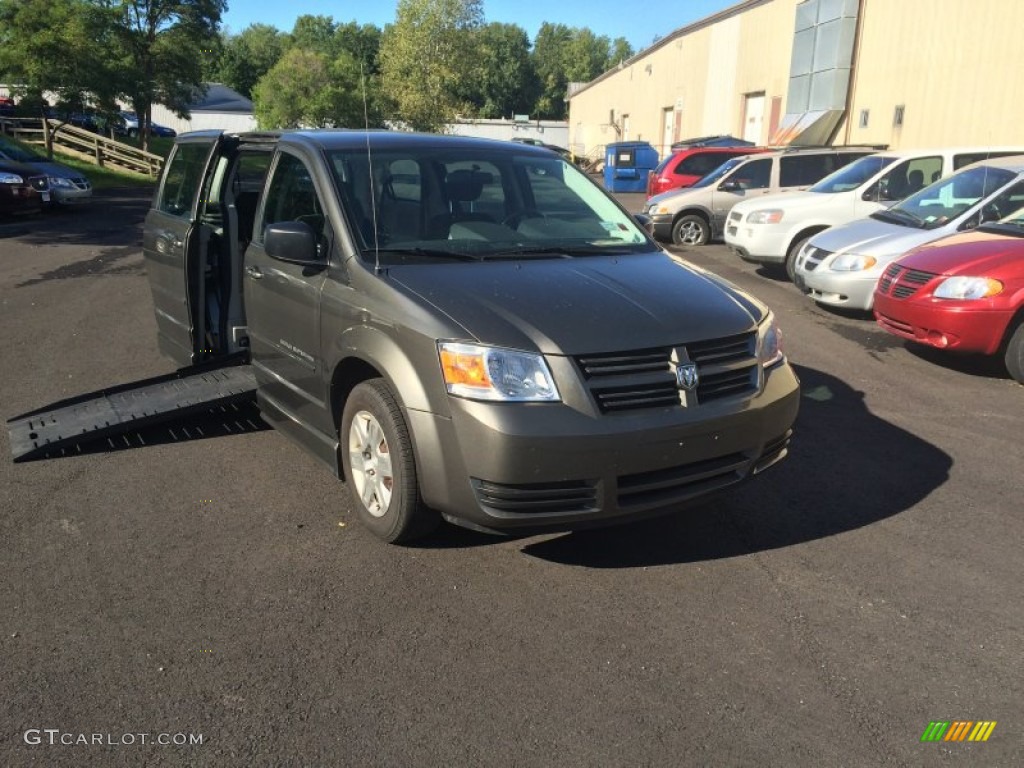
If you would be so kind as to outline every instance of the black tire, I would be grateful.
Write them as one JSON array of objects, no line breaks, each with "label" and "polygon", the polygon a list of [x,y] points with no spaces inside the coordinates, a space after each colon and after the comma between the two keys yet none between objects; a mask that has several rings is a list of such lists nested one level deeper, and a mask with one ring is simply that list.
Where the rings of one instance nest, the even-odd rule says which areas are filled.
[{"label": "black tire", "polygon": [[361,383],[353,389],[345,405],[339,428],[340,446],[346,482],[357,513],[362,523],[380,538],[389,543],[407,542],[426,535],[439,523],[439,516],[423,505],[420,495],[411,439],[405,422],[395,397],[382,379],[372,379]]},{"label": "black tire", "polygon": [[707,244],[710,238],[710,229],[706,220],[701,216],[694,214],[687,214],[674,221],[671,233],[673,244],[683,246],[698,246]]},{"label": "black tire", "polygon": [[798,255],[803,248],[812,236],[808,236],[799,240],[793,244],[787,253],[785,261],[785,271],[790,281],[795,283],[796,260]]},{"label": "black tire", "polygon": [[1006,367],[1013,379],[1024,385],[1024,319],[1019,319],[1015,328],[1008,339],[1004,359]]}]

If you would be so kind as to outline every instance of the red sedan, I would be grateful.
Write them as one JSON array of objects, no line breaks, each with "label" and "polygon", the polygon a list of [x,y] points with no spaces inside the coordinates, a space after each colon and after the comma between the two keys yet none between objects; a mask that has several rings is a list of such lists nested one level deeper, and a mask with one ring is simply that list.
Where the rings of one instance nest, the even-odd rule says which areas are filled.
[{"label": "red sedan", "polygon": [[883,273],[874,294],[874,313],[879,324],[889,332],[910,340],[942,349],[991,355],[1002,354],[1008,371],[1015,380],[1024,384],[1024,213],[1023,209],[1012,216],[970,231],[949,236],[910,251]]}]

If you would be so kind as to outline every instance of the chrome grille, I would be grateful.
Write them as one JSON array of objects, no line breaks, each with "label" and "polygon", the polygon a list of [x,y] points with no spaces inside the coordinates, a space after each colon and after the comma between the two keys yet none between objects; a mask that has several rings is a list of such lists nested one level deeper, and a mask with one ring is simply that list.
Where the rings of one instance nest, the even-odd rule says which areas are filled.
[{"label": "chrome grille", "polygon": [[808,271],[814,271],[819,264],[834,252],[815,247],[810,247],[804,262],[804,268]]},{"label": "chrome grille", "polygon": [[888,294],[897,299],[906,299],[913,295],[924,285],[938,275],[920,270],[905,269],[898,264],[892,264],[883,274],[879,283],[879,291],[884,294]]},{"label": "chrome grille", "polygon": [[89,189],[90,185],[87,179],[83,177],[79,177],[77,178],[71,178],[70,180],[78,189],[85,190]]},{"label": "chrome grille", "polygon": [[734,336],[667,347],[630,352],[577,356],[576,362],[600,411],[604,413],[663,407],[682,406],[684,402],[672,362],[674,350],[678,359],[687,358],[697,366],[699,380],[689,404],[701,404],[722,398],[747,396],[755,392],[758,385],[756,332],[749,332]]},{"label": "chrome grille", "polygon": [[49,189],[47,177],[43,176],[38,176],[27,179],[30,186],[38,191],[45,191]]}]

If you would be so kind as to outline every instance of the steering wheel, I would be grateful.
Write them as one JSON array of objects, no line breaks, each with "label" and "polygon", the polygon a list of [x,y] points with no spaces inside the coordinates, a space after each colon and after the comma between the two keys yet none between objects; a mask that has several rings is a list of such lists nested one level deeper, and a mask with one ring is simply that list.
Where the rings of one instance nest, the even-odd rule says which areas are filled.
[{"label": "steering wheel", "polygon": [[544,218],[544,214],[534,208],[526,208],[514,212],[505,217],[501,223],[506,226],[516,230],[524,219],[533,218]]}]

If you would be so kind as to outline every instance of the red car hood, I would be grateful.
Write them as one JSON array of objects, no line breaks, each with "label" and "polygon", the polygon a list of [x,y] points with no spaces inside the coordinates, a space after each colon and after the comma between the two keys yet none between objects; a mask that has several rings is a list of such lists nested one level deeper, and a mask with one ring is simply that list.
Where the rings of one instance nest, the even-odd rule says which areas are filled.
[{"label": "red car hood", "polygon": [[898,260],[901,266],[936,274],[986,276],[1005,280],[1012,277],[1024,279],[1024,237],[981,231],[971,231],[948,236],[911,250]]}]

